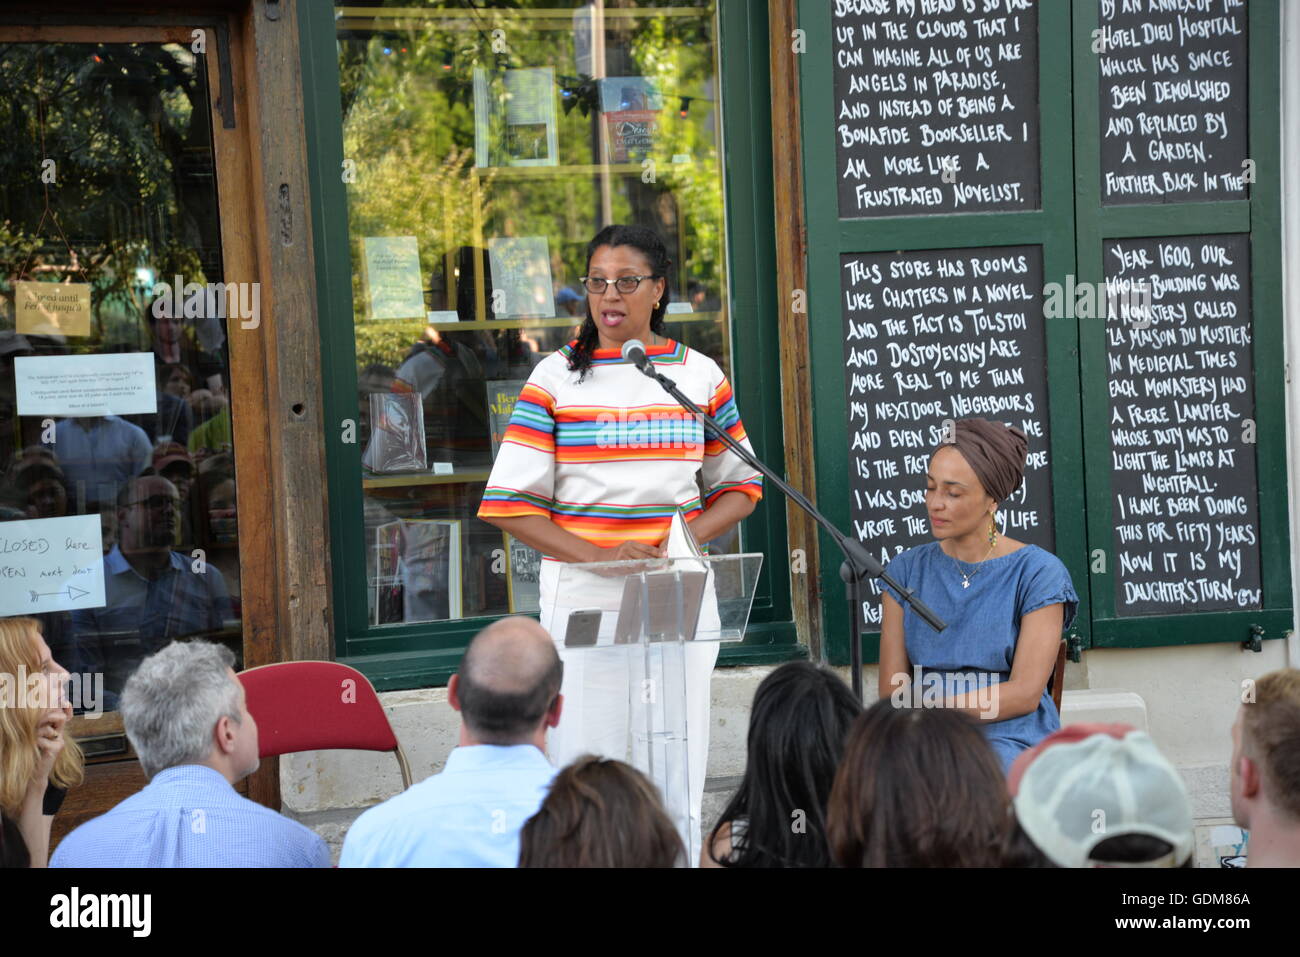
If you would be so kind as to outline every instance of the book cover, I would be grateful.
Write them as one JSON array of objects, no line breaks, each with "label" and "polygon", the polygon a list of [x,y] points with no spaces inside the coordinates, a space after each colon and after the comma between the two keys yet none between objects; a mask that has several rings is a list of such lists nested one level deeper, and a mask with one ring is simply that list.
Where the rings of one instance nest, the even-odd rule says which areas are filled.
[{"label": "book cover", "polygon": [[554,166],[558,164],[558,130],[554,70],[549,67],[509,69],[502,72],[475,65],[472,72],[475,132],[475,165],[480,168],[499,166]]},{"label": "book cover", "polygon": [[426,311],[417,237],[412,236],[363,237],[364,257],[370,320],[425,318]]},{"label": "book cover", "polygon": [[419,520],[401,520],[403,541],[400,578],[403,586],[403,621],[410,622],[456,619],[462,617],[461,558],[461,522],[457,520]]},{"label": "book cover", "polygon": [[542,556],[539,551],[506,533],[508,565],[509,608],[512,614],[537,613],[540,609],[540,573]]},{"label": "book cover", "polygon": [[506,70],[504,79],[505,93],[504,151],[507,166],[553,166],[558,164],[556,95],[553,67],[549,67]]},{"label": "book cover", "polygon": [[612,77],[599,80],[599,97],[610,163],[638,162],[651,155],[657,145],[663,108],[662,98],[652,81],[645,77]]},{"label": "book cover", "polygon": [[377,625],[454,619],[462,617],[461,521],[457,520],[400,519],[376,527],[373,621]]},{"label": "book cover", "polygon": [[495,460],[507,429],[517,401],[526,381],[522,379],[510,379],[508,380],[489,380],[485,384],[489,417],[491,448],[491,457]]},{"label": "book cover", "polygon": [[361,462],[369,470],[376,473],[424,472],[428,467],[422,398],[418,392],[373,393],[369,396],[370,434]]},{"label": "book cover", "polygon": [[489,259],[493,283],[494,319],[529,318],[552,318],[555,310],[548,238],[544,236],[525,236],[521,237],[493,237],[488,240]]}]

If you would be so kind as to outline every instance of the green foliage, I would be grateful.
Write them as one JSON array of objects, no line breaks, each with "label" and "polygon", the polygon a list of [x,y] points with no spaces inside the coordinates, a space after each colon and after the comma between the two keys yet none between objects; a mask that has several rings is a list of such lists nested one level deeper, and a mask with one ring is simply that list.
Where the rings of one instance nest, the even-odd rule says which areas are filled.
[{"label": "green foliage", "polygon": [[[11,316],[15,279],[90,281],[98,340],[112,344],[138,343],[143,336],[144,292],[135,274],[138,267],[149,267],[160,280],[181,272],[187,281],[206,282],[200,252],[217,250],[215,220],[199,222],[194,210],[215,211],[215,204],[194,201],[195,182],[212,180],[182,166],[194,156],[210,156],[210,133],[194,116],[206,116],[206,108],[194,109],[205,93],[189,49],[174,44],[58,44],[0,43],[0,296]],[[82,340],[75,347],[90,348],[94,343]]]},{"label": "green foliage", "polygon": [[356,326],[356,353],[358,370],[373,364],[382,364],[395,370],[410,351],[413,344],[422,338],[426,326],[422,320],[401,320],[397,321],[359,321]]},{"label": "green foliage", "polygon": [[[404,20],[401,29],[341,31],[339,47],[344,126],[344,156],[355,163],[356,180],[348,186],[358,361],[361,366],[391,354],[395,326],[368,323],[362,239],[369,236],[416,235],[425,283],[443,285],[461,247],[485,248],[491,236],[545,236],[550,244],[554,283],[574,287],[585,270],[585,244],[606,222],[637,222],[653,226],[665,237],[675,264],[676,299],[697,281],[719,296],[725,288],[722,178],[716,141],[720,131],[712,6],[700,6],[698,16],[609,17],[605,23],[609,71],[647,77],[664,96],[651,177],[637,162],[603,176],[591,169],[599,161],[598,138],[605,135],[596,82],[577,69],[572,18],[519,18],[496,4],[474,16]],[[550,66],[555,72],[558,167],[475,168],[474,70],[480,68],[499,112],[507,109],[503,79],[506,70]],[[493,51],[493,30],[504,30],[505,51]],[[517,6],[554,8],[555,4],[531,2]],[[430,308],[448,308],[440,297]],[[687,116],[678,115],[686,99]]]}]

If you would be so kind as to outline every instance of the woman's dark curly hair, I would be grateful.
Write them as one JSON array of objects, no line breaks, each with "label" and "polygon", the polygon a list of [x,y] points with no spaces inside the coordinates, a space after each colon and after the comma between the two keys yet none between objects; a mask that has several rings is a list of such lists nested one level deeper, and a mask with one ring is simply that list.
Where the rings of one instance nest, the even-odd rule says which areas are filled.
[{"label": "woman's dark curly hair", "polygon": [[[589,272],[593,254],[600,246],[630,246],[642,252],[651,268],[652,275],[665,279],[665,287],[657,308],[652,309],[650,327],[652,332],[664,336],[664,316],[671,298],[671,283],[667,281],[668,271],[672,264],[663,241],[655,231],[641,226],[612,224],[602,229],[587,246],[584,275]],[[599,346],[598,330],[590,309],[590,297],[584,297],[586,316],[569,359],[568,369],[579,372],[579,381],[583,381],[590,369],[594,350]]]}]

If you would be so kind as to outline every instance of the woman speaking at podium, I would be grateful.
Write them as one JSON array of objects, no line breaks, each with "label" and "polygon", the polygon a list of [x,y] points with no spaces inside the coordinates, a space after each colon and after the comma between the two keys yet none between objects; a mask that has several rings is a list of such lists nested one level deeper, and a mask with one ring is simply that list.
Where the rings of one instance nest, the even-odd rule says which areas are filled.
[{"label": "woman speaking at podium", "polygon": [[[541,623],[550,629],[565,665],[563,714],[547,745],[552,761],[561,767],[585,752],[620,759],[626,758],[630,724],[630,693],[626,657],[567,651],[562,644],[570,611],[591,607],[601,582],[588,580],[581,594],[563,593],[559,583],[562,564],[661,558],[675,511],[680,507],[698,544],[716,539],[751,513],[761,496],[761,478],[715,437],[706,441],[702,425],[620,354],[624,342],[640,339],[649,358],[734,438],[749,447],[728,381],[715,361],[663,335],[670,261],[660,236],[643,227],[612,225],[601,230],[587,246],[586,317],[576,339],[539,363],[522,389],[486,487],[478,516],[543,553],[540,581]],[[689,725],[692,844],[696,844],[707,757],[710,674],[717,655],[717,641],[687,646],[687,717]]]},{"label": "woman speaking at podium", "polygon": [[933,454],[928,467],[925,501],[934,541],[903,552],[890,561],[887,569],[902,588],[912,589],[948,626],[937,633],[886,589],[882,595],[879,693],[901,705],[955,707],[975,716],[1006,771],[1017,755],[1060,727],[1059,715],[1047,688],[1063,631],[1074,619],[1078,601],[1065,565],[1048,551],[998,534],[995,511],[1023,482],[1028,440],[1020,429],[979,418],[958,420]]}]

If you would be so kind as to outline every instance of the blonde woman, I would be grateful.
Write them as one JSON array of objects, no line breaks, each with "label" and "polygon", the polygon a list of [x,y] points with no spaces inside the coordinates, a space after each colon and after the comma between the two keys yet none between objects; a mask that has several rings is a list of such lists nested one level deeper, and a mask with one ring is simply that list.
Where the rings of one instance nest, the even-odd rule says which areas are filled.
[{"label": "blonde woman", "polygon": [[59,790],[82,783],[84,758],[74,740],[64,737],[64,728],[73,711],[65,693],[66,670],[54,661],[35,620],[28,618],[0,619],[0,867],[46,867],[48,860],[51,817],[63,797]]}]

